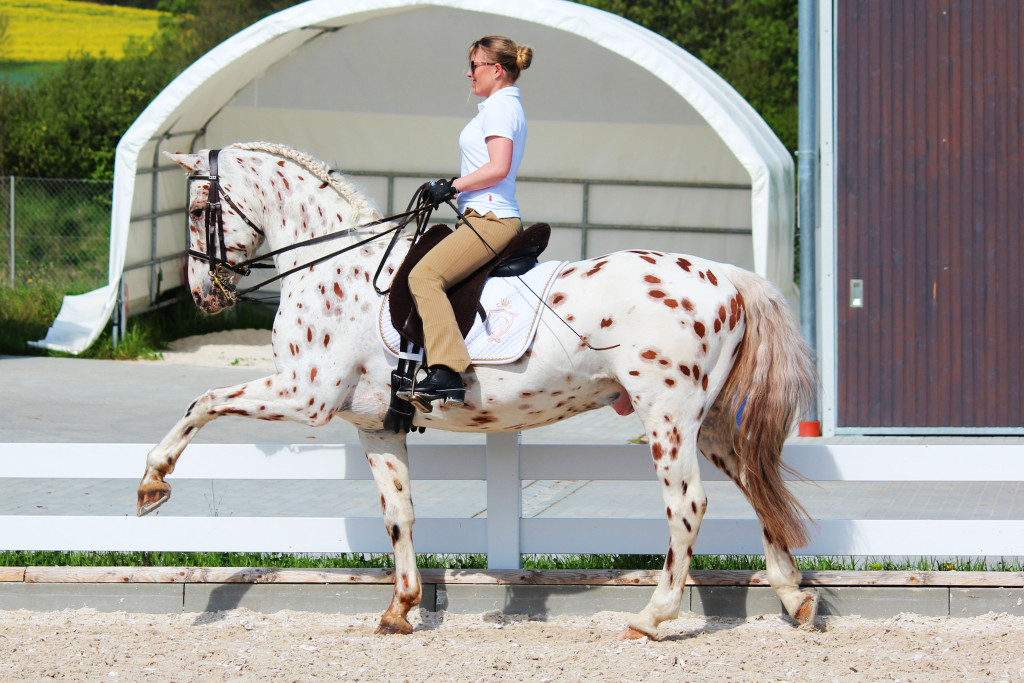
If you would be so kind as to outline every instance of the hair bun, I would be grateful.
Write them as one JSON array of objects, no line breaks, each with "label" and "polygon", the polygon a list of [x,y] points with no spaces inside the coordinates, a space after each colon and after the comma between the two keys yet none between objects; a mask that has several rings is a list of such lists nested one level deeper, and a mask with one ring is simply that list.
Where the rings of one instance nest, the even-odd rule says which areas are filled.
[{"label": "hair bun", "polygon": [[516,65],[520,70],[529,68],[532,62],[533,54],[532,48],[528,46],[517,46],[516,51]]}]

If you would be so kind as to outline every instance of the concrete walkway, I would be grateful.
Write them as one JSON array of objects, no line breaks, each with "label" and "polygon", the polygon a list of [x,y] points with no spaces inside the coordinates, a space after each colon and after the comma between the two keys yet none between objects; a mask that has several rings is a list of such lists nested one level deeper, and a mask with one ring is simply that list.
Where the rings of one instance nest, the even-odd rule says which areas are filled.
[{"label": "concrete walkway", "polygon": [[[263,373],[248,368],[195,366],[143,361],[127,362],[56,358],[0,356],[0,443],[139,443],[140,472],[148,446],[158,441],[195,398],[211,387],[235,385],[258,377]],[[798,496],[814,518],[907,519],[1024,519],[1024,488],[1016,482],[980,482],[965,484],[896,482],[892,483],[831,482],[795,484]],[[173,502],[161,510],[162,515],[307,516],[378,516],[380,504],[372,482],[178,480]],[[652,469],[652,482],[566,481],[523,482],[523,517],[587,517],[604,516],[661,518],[664,509]],[[0,515],[120,515],[134,512],[136,480],[4,479]],[[196,443],[357,443],[356,429],[339,419],[322,428],[231,417],[211,422],[196,436]],[[644,433],[636,416],[620,417],[607,407],[551,426],[522,433],[524,444],[624,444]],[[414,482],[417,515],[479,517],[487,513],[484,483],[419,481]],[[741,518],[751,516],[749,505],[730,482],[708,482],[709,518]],[[430,431],[410,436],[410,444],[484,444],[484,435]],[[962,440],[973,447],[984,440]]]}]

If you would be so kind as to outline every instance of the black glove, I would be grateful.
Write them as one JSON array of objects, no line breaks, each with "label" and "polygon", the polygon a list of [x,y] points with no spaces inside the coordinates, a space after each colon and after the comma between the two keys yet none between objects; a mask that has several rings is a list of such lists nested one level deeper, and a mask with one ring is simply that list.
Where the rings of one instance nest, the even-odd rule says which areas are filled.
[{"label": "black glove", "polygon": [[457,195],[457,190],[451,185],[454,178],[450,181],[442,178],[431,182],[427,185],[425,195],[435,210],[441,204],[453,198]]}]

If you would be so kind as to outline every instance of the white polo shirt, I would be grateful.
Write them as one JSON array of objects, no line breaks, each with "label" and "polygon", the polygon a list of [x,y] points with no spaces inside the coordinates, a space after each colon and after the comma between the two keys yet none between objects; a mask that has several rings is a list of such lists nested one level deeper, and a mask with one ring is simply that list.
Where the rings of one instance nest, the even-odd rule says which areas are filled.
[{"label": "white polo shirt", "polygon": [[527,135],[527,124],[520,98],[520,89],[514,85],[500,89],[478,105],[479,112],[463,129],[459,138],[461,154],[461,175],[464,176],[478,169],[490,160],[485,138],[492,136],[504,137],[513,141],[513,153],[510,171],[506,177],[491,187],[462,192],[457,195],[457,203],[461,212],[471,207],[483,216],[492,211],[499,218],[520,217],[519,208],[515,198],[517,173],[524,154]]}]

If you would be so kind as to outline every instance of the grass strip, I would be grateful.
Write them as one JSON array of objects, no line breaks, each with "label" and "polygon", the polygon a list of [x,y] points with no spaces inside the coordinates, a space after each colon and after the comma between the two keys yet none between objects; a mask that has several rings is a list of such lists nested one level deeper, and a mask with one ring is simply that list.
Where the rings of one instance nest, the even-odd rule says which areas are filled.
[{"label": "grass strip", "polygon": [[[0,552],[0,566],[117,566],[146,567],[251,567],[327,569],[394,568],[393,556],[389,554],[359,554],[317,555],[261,553],[112,552],[17,551]],[[800,556],[796,558],[798,569],[825,571],[994,571],[1021,572],[1024,568],[1019,558],[995,561],[982,558],[919,558],[910,562],[891,558],[872,558]],[[664,564],[664,555],[585,555],[525,555],[522,559],[523,569],[546,570],[660,570]],[[765,570],[764,556],[736,556],[697,555],[692,558],[690,570]],[[416,556],[420,569],[455,569],[482,570],[487,568],[486,554],[426,554]]]}]

